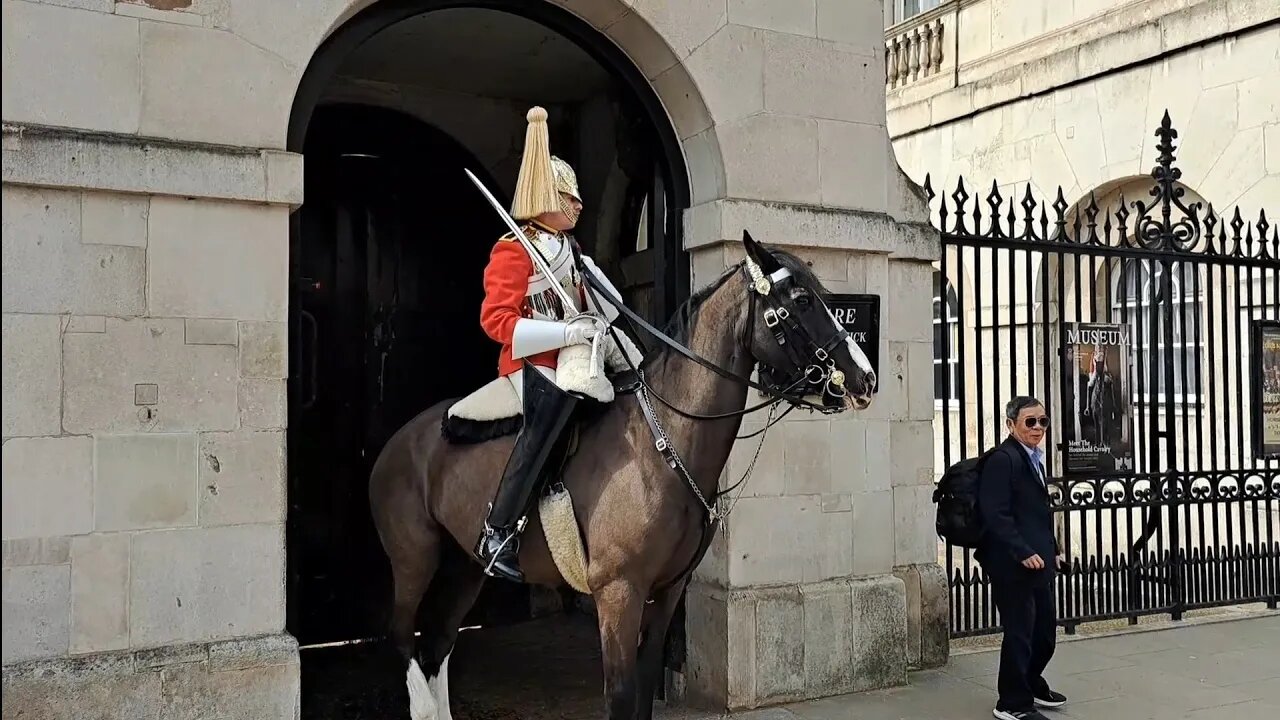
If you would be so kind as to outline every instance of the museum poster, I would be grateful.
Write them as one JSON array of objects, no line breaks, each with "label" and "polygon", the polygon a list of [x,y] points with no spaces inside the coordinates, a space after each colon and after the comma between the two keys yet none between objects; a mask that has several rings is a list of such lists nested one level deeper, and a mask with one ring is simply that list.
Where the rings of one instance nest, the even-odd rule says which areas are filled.
[{"label": "museum poster", "polygon": [[1257,454],[1262,457],[1280,457],[1280,323],[1270,322],[1256,323],[1253,380],[1255,398],[1253,404],[1256,414],[1254,424],[1257,449]]},{"label": "museum poster", "polygon": [[1068,375],[1064,380],[1066,417],[1061,418],[1063,438],[1065,476],[1133,472],[1135,468],[1131,392],[1128,387],[1130,354],[1130,326],[1121,324],[1069,323],[1065,326],[1064,349],[1064,369]]}]

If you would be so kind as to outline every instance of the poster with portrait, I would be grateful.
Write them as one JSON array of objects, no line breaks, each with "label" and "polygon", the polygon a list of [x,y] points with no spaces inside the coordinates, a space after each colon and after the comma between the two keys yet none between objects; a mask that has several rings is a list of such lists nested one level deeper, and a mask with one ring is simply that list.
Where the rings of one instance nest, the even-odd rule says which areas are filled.
[{"label": "poster with portrait", "polygon": [[1087,323],[1068,323],[1064,329],[1065,412],[1062,420],[1064,474],[1068,476],[1133,472],[1135,468],[1132,424],[1133,414],[1132,393],[1128,387],[1130,354],[1130,326],[1121,324]]},{"label": "poster with portrait", "polygon": [[1280,322],[1270,321],[1258,321],[1254,327],[1253,370],[1251,378],[1253,393],[1255,454],[1261,458],[1280,458]]}]

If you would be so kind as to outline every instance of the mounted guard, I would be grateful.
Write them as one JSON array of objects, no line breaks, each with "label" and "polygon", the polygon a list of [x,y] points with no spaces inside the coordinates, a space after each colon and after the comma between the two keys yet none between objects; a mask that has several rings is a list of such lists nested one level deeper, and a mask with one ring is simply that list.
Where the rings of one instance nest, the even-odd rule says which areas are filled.
[{"label": "mounted guard", "polygon": [[[536,106],[528,112],[525,147],[508,224],[519,230],[503,236],[494,246],[484,274],[485,295],[479,320],[486,334],[501,345],[497,386],[488,386],[472,396],[476,398],[512,391],[520,406],[521,428],[492,502],[475,553],[489,575],[523,583],[523,575],[518,565],[518,537],[526,523],[526,514],[544,478],[548,459],[564,450],[561,435],[579,401],[588,398],[602,403],[613,400],[613,388],[602,370],[625,368],[619,349],[605,329],[620,314],[608,303],[598,304],[584,286],[582,274],[590,271],[616,298],[621,296],[589,256],[583,255],[572,233],[584,205],[571,165],[550,154],[546,110]],[[640,363],[639,352],[621,333],[617,334],[634,363]],[[469,398],[460,402],[453,412],[466,413]]]},{"label": "mounted guard", "polygon": [[[494,245],[480,321],[502,349],[498,378],[460,401],[442,400],[401,427],[385,444],[369,476],[370,511],[395,579],[388,633],[404,666],[412,720],[434,720],[448,716],[448,664],[461,624],[490,574],[553,588],[568,586],[594,598],[603,651],[604,688],[610,720],[651,720],[665,638],[683,590],[720,524],[720,480],[745,415],[770,408],[770,421],[756,434],[763,438],[780,404],[831,414],[869,407],[877,380],[868,359],[827,307],[825,289],[804,260],[782,250],[763,247],[743,230],[744,258],[684,304],[671,325],[675,339],[627,308],[588,258],[581,256],[570,232],[582,207],[571,169],[553,160],[547,150],[545,110],[529,112],[529,129],[515,204],[519,225],[471,175],[513,233]],[[659,344],[643,363],[633,360],[634,346],[611,325],[615,310]],[[528,524],[543,530],[515,553],[526,511],[550,466],[557,480]],[[634,365],[623,389],[629,402],[613,404],[614,388],[606,373]],[[601,404],[589,423],[576,418],[571,432],[564,431],[575,408],[588,398]],[[749,407],[748,391],[764,393],[761,403]],[[598,294],[612,309],[591,302]]]}]

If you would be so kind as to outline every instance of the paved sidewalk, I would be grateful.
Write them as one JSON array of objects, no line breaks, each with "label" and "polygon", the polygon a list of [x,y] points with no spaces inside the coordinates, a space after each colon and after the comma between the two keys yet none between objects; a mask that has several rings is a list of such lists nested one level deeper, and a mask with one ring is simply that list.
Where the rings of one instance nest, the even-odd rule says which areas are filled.
[{"label": "paved sidewalk", "polygon": [[[1052,686],[1070,698],[1064,709],[1043,711],[1052,720],[1277,720],[1280,716],[1280,613],[1245,619],[1060,642],[1046,677]],[[734,720],[987,720],[994,704],[998,651],[985,651],[953,656],[946,668],[911,674],[909,686],[735,714]],[[694,714],[669,713],[664,718],[703,718]]]}]

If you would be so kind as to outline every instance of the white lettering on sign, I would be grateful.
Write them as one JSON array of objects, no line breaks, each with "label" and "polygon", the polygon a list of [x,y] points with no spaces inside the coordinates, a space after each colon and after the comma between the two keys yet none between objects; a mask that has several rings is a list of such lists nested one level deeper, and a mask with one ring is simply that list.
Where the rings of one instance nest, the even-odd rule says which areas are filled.
[{"label": "white lettering on sign", "polygon": [[1128,328],[1122,326],[1115,329],[1088,329],[1072,328],[1068,330],[1068,343],[1074,345],[1088,344],[1099,345],[1126,345],[1128,341]]},{"label": "white lettering on sign", "polygon": [[841,307],[834,310],[835,318],[842,324],[851,324],[856,322],[857,312],[857,308],[847,307]]}]

